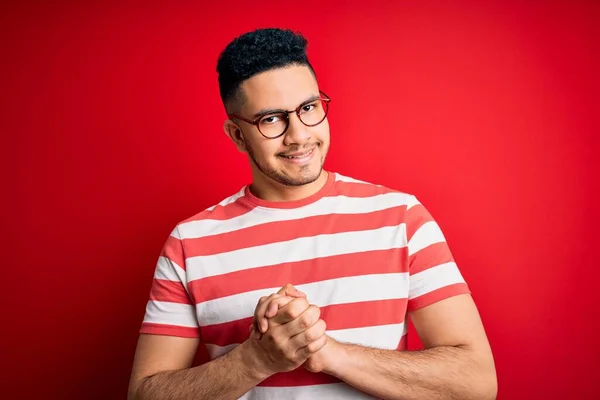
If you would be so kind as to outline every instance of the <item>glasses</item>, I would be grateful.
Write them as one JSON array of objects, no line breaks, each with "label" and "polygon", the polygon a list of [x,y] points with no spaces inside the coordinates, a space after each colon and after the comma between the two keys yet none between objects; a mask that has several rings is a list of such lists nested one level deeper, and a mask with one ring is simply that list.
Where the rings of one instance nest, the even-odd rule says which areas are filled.
[{"label": "glasses", "polygon": [[253,119],[247,119],[235,114],[227,115],[230,119],[235,118],[256,126],[261,134],[268,139],[274,139],[283,135],[288,129],[290,120],[288,115],[294,112],[305,126],[314,127],[324,121],[327,116],[329,103],[331,100],[324,92],[320,91],[320,96],[304,102],[294,110],[289,111],[285,110],[275,110],[267,112],[257,116]]}]

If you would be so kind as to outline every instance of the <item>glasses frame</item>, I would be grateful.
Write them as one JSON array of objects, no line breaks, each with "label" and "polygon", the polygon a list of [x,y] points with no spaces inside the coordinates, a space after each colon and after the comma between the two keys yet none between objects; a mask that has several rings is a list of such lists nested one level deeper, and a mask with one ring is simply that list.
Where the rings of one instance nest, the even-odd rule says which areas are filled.
[{"label": "glasses frame", "polygon": [[[230,119],[236,118],[243,121],[247,123],[255,126],[261,135],[267,139],[276,139],[284,135],[287,131],[290,125],[290,121],[289,114],[295,113],[302,124],[309,127],[313,127],[318,125],[322,123],[327,117],[329,109],[329,103],[331,102],[331,98],[326,94],[323,91],[319,90],[321,97],[318,98],[308,103],[303,103],[293,110],[288,111],[286,110],[278,111],[277,113],[282,113],[286,115],[286,126],[282,133],[276,136],[271,137],[266,135],[261,131],[259,126],[260,120],[266,116],[276,113],[269,113],[259,116],[251,120],[240,116],[236,114],[229,114],[228,117]],[[323,119],[316,123],[310,125],[305,123],[300,116],[300,112],[301,108],[317,100],[321,100],[327,104],[325,112]]]}]

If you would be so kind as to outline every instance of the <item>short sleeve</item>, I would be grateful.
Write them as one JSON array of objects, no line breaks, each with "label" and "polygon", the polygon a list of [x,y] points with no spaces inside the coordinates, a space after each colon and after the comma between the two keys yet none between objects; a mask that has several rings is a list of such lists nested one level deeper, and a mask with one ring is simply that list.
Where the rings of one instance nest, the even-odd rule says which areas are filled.
[{"label": "short sleeve", "polygon": [[182,241],[176,228],[171,234],[164,245],[157,262],[150,292],[149,300],[147,304],[145,316],[139,333],[165,335],[192,338],[196,338],[200,336],[194,303],[191,299],[187,290],[187,283],[185,267],[185,259]]},{"label": "short sleeve", "polygon": [[413,196],[413,200],[407,208],[405,221],[408,247],[409,281],[408,311],[413,311],[450,297],[462,294],[471,294],[468,286],[462,276],[449,248],[441,229],[426,208]]}]

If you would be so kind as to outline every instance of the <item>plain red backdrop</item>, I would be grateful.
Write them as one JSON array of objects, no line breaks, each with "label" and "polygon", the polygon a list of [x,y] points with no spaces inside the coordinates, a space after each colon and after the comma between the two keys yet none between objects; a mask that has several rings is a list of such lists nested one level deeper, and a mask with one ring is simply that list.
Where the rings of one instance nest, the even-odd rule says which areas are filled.
[{"label": "plain red backdrop", "polygon": [[[136,341],[156,261],[163,242],[176,223],[234,193],[251,179],[247,162],[222,133],[224,114],[219,98],[215,67],[218,54],[233,37],[257,27],[276,26],[299,30],[309,38],[309,53],[323,89],[333,98],[330,115],[332,146],[327,169],[416,194],[438,219],[477,302],[495,354],[499,381],[499,399],[569,398],[598,399],[599,317],[597,310],[599,221],[598,203],[599,163],[599,2],[304,2],[225,2],[218,6],[201,2],[119,4],[59,1],[36,4],[3,4],[0,12],[2,96],[3,202],[2,324],[0,394],[3,399],[124,399]],[[418,345],[411,330],[411,346]]]}]

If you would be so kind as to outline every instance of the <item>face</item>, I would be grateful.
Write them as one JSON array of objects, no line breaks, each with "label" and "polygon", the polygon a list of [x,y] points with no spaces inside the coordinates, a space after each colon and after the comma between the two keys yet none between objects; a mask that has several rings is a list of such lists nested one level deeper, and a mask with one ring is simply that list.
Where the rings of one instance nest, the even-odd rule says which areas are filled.
[{"label": "face", "polygon": [[[283,135],[274,139],[265,138],[255,125],[234,118],[237,125],[227,121],[225,129],[236,144],[239,150],[247,153],[251,162],[254,181],[270,180],[286,186],[300,186],[316,181],[320,176],[329,146],[329,127],[327,119],[313,127],[306,126],[300,121],[296,113],[289,113],[289,126]],[[249,120],[266,110],[293,110],[310,99],[319,96],[319,89],[315,78],[307,66],[292,66],[261,73],[245,81],[241,86],[245,101],[236,114]]]}]

